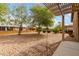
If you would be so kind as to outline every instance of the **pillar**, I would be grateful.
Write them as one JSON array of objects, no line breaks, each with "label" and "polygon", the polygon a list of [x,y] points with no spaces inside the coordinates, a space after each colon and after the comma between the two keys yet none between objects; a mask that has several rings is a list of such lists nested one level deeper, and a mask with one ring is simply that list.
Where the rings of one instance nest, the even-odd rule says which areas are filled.
[{"label": "pillar", "polygon": [[73,20],[73,33],[76,41],[79,41],[79,12],[75,11],[74,13]]},{"label": "pillar", "polygon": [[62,40],[64,40],[64,15],[62,15]]}]

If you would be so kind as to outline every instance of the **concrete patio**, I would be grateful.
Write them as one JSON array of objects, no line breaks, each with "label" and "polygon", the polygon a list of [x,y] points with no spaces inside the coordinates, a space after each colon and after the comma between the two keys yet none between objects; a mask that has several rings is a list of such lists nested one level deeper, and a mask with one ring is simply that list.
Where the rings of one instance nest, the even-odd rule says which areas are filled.
[{"label": "concrete patio", "polygon": [[53,56],[79,56],[79,42],[68,41],[64,41],[62,42],[61,42],[59,46],[55,52],[54,52]]}]

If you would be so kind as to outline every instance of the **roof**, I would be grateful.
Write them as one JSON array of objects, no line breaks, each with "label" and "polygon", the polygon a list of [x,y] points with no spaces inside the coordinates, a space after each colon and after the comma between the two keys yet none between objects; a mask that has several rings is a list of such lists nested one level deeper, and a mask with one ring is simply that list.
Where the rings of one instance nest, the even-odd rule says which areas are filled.
[{"label": "roof", "polygon": [[59,15],[63,15],[61,13],[65,14],[69,13],[73,13],[75,11],[79,10],[79,4],[77,3],[44,3],[45,6],[53,13],[57,16]]},{"label": "roof", "polygon": [[[17,27],[18,28],[20,26],[14,25],[0,25],[0,27]],[[23,27],[25,28],[24,25]]]}]

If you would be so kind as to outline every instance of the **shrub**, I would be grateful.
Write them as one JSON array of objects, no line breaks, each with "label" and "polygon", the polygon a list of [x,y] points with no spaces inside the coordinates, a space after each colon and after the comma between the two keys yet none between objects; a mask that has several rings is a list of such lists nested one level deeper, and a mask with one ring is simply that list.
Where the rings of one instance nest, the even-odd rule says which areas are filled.
[{"label": "shrub", "polygon": [[55,33],[58,33],[60,31],[57,27],[51,30]]},{"label": "shrub", "polygon": [[51,31],[51,29],[47,29],[47,32],[50,33]]},{"label": "shrub", "polygon": [[37,29],[37,32],[41,32],[42,31],[42,27],[37,27],[36,31]]},{"label": "shrub", "polygon": [[52,31],[48,30],[47,32],[50,33]]},{"label": "shrub", "polygon": [[43,30],[43,34],[44,33],[47,31]]},{"label": "shrub", "polygon": [[46,28],[42,28],[44,29],[42,30],[44,34],[45,32],[50,33],[51,31],[51,30]]},{"label": "shrub", "polygon": [[46,32],[46,28],[43,28],[42,31],[44,34]]}]

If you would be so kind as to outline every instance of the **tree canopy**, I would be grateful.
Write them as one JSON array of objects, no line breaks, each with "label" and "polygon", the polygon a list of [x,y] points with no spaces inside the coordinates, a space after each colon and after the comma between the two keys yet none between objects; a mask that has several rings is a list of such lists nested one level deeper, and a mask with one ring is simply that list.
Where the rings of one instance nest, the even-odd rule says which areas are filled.
[{"label": "tree canopy", "polygon": [[12,13],[15,19],[16,23],[17,25],[18,23],[18,25],[22,23],[26,23],[27,18],[26,20],[27,16],[27,10],[25,6],[17,6],[13,11],[13,13]]},{"label": "tree canopy", "polygon": [[[54,15],[46,8],[48,7],[42,6],[33,6],[31,9],[32,14],[31,14],[33,22],[32,21],[33,25],[39,26],[38,27],[38,29],[41,29],[42,25],[43,26],[47,28],[52,25],[53,25],[54,21],[52,20],[54,17]],[[40,31],[41,30],[37,31],[40,32]]]},{"label": "tree canopy", "polygon": [[14,24],[19,25],[19,30],[18,34],[20,35],[20,32],[21,34],[23,24],[26,24],[27,20],[27,8],[23,5],[19,6],[17,6],[13,11],[12,15],[14,16],[15,20],[16,23]]},{"label": "tree canopy", "polygon": [[33,22],[34,24],[39,26],[43,25],[41,26],[47,26],[52,24],[54,22],[52,20],[54,16],[45,6],[34,6],[33,8],[32,6],[31,12],[32,10],[32,14]]},{"label": "tree canopy", "polygon": [[4,24],[6,20],[3,18],[4,16],[8,14],[9,9],[7,4],[3,3],[1,3],[0,6],[0,23],[3,24]]},{"label": "tree canopy", "polygon": [[7,13],[8,11],[8,5],[3,3],[1,3],[0,6],[0,15],[3,15]]}]

